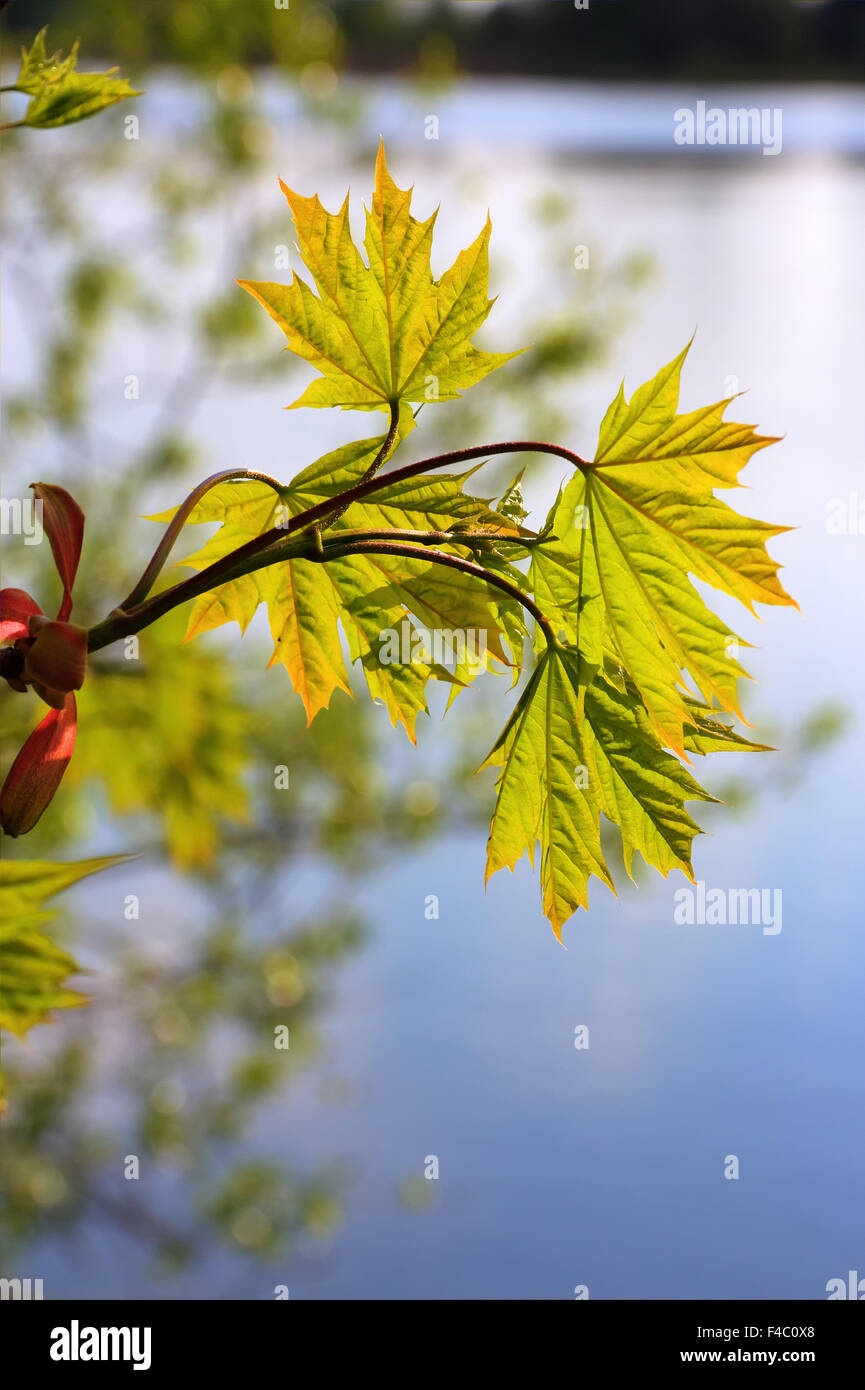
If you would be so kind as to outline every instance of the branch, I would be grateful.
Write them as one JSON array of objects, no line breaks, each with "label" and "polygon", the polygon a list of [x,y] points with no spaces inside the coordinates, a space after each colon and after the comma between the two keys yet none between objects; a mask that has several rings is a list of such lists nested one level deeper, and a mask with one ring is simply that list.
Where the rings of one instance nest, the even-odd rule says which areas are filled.
[{"label": "branch", "polygon": [[140,631],[181,604],[214,588],[273,564],[292,559],[302,559],[320,563],[354,554],[371,553],[394,554],[420,558],[467,573],[500,590],[518,602],[535,617],[543,631],[548,645],[554,645],[556,640],[546,616],[516,584],[474,562],[429,547],[440,544],[463,545],[471,549],[487,548],[496,539],[487,532],[467,533],[397,531],[349,531],[323,541],[317,530],[291,540],[278,530],[279,541],[253,555],[243,554],[247,547],[242,547],[202,571],[129,610],[116,609],[101,623],[89,629],[88,652],[92,653]]},{"label": "branch", "polygon": [[[329,560],[359,554],[385,554],[427,559],[431,562],[469,574],[487,584],[500,590],[516,601],[532,615],[542,629],[548,647],[554,647],[558,644],[549,621],[533,600],[516,585],[503,577],[472,561],[437,550],[420,550],[416,544],[378,540],[356,540],[344,545],[339,539],[324,543],[323,554],[311,556],[320,563],[325,563]],[[450,542],[454,539],[450,533],[442,533]]]},{"label": "branch", "polygon": [[181,504],[168,526],[145,571],[127,598],[118,607],[127,611],[138,605],[146,598],[165,563],[188,518],[201,498],[213,487],[225,481],[245,479],[264,482],[271,486],[281,497],[286,490],[278,481],[265,473],[244,469],[229,469],[212,474],[196,487]]},{"label": "branch", "polygon": [[472,550],[490,550],[498,543],[506,542],[528,547],[537,543],[540,538],[526,537],[486,530],[478,531],[446,531],[440,530],[422,531],[403,528],[368,529],[364,528],[344,528],[334,535],[323,538],[323,547],[326,553],[327,547],[340,546],[358,540],[406,541],[421,545],[445,544],[465,547]]},{"label": "branch", "polygon": [[379,473],[371,477],[365,474],[363,478],[335,498],[329,498],[288,519],[285,526],[272,528],[235,550],[230,558],[239,561],[259,554],[290,534],[314,525],[326,525],[335,508],[339,509],[337,515],[341,515],[350,505],[383,488],[421,474],[430,469],[498,454],[529,451],[547,453],[563,457],[578,467],[585,468],[593,466],[565,447],[536,441],[513,441],[469,448],[427,458],[383,474]]},{"label": "branch", "polygon": [[[389,485],[409,479],[433,468],[511,452],[541,452],[563,457],[581,469],[593,466],[565,447],[538,441],[511,441],[453,451],[415,462],[385,474],[375,472],[385,460],[395,438],[399,412],[392,403],[390,429],[373,463],[358,482],[335,498],[329,498],[252,539],[192,578],[182,581],[142,604],[197,499],[218,482],[241,477],[257,478],[270,484],[282,496],[286,487],[267,475],[247,470],[230,470],[210,476],[188,497],[174,517],[144,575],[125,602],[103,622],[90,630],[89,652],[95,651],[123,637],[136,633],[177,606],[213,588],[281,560],[293,558],[322,559],[319,524],[327,525],[342,515],[351,504]],[[309,526],[315,528],[316,539],[311,545],[289,550],[285,548],[286,537]],[[509,585],[506,590],[531,611],[543,627],[548,642],[555,640],[540,610],[528,606],[520,589]],[[488,579],[500,588],[508,581]],[[479,566],[480,578],[488,574]]]},{"label": "branch", "polygon": [[320,554],[312,537],[304,536],[287,543],[284,531],[277,531],[282,542],[256,555],[238,560],[239,551],[234,552],[202,571],[162,592],[129,610],[116,609],[104,620],[90,629],[88,636],[88,652],[97,651],[127,636],[137,633],[181,604],[223,584],[282,560],[291,559],[314,559]]},{"label": "branch", "polygon": [[[426,458],[379,476],[371,481],[366,475],[342,494],[342,510],[378,489],[423,473],[428,470],[501,454],[517,452],[541,452],[562,457],[577,467],[585,468],[594,466],[564,447],[537,441],[509,441],[457,450]],[[325,514],[325,508],[327,504],[319,504],[293,518],[289,529],[296,529],[318,519],[319,514]]]},{"label": "branch", "polygon": [[[280,497],[285,495],[287,487],[267,473],[246,469],[229,469],[212,474],[195,488],[178,508],[145,571],[127,598],[119,605],[120,609],[127,612],[138,606],[147,596],[162,569],[188,518],[201,498],[214,486],[233,479],[246,479],[264,482],[272,487]],[[387,458],[393,447],[398,431],[399,411],[398,404],[390,403],[391,421],[389,429],[376,456],[356,486],[369,482]],[[287,525],[273,528],[233,554],[238,559],[261,552],[299,527],[289,520]],[[341,516],[350,503],[347,492],[334,499],[328,499],[327,508],[335,508],[324,524],[331,525]]]}]

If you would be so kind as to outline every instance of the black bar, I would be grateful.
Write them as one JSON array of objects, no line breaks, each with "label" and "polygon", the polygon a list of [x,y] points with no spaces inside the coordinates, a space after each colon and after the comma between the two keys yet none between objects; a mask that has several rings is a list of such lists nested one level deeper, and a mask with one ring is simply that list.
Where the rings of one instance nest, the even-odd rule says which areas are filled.
[{"label": "black bar", "polygon": [[[28,1371],[61,1383],[71,1375],[134,1374],[162,1377],[166,1373],[213,1373],[223,1379],[235,1372],[292,1377],[315,1356],[330,1379],[335,1349],[354,1362],[356,1373],[365,1376],[391,1363],[409,1374],[420,1369],[427,1384],[439,1358],[443,1375],[465,1375],[465,1360],[482,1359],[487,1376],[497,1361],[521,1353],[531,1357],[538,1377],[546,1360],[563,1359],[575,1377],[592,1367],[594,1372],[696,1370],[710,1363],[734,1372],[741,1367],[804,1366],[821,1377],[860,1362],[864,1324],[861,1309],[845,1306],[845,1301],[573,1301],[567,1306],[546,1300],[520,1302],[491,1301],[379,1304],[373,1302],[293,1300],[289,1297],[266,1302],[212,1302],[6,1301],[0,1304],[0,1333],[7,1358],[13,1348]],[[107,1359],[86,1359],[94,1349]]]}]

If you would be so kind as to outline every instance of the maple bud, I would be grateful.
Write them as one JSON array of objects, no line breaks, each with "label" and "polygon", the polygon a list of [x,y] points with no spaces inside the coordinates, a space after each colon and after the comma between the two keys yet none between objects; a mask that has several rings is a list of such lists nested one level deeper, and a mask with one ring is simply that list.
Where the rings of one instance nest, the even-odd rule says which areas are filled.
[{"label": "maple bud", "polygon": [[35,826],[55,794],[73,752],[76,737],[77,717],[75,697],[71,693],[66,695],[62,709],[52,709],[25,742],[14,762],[0,793],[0,828],[12,837],[27,833]]},{"label": "maple bud", "polygon": [[28,636],[30,618],[41,614],[41,610],[35,600],[23,590],[12,588],[0,589],[0,643]]},{"label": "maple bud", "polygon": [[51,620],[42,615],[35,615],[29,621],[30,640],[27,644],[21,678],[32,685],[47,702],[58,708],[62,707],[65,699],[48,699],[42,688],[52,692],[60,692],[63,697],[71,691],[80,689],[85,678],[88,637],[87,629],[69,623]]},{"label": "maple bud", "polygon": [[43,524],[63,587],[63,599],[56,618],[62,621],[67,620],[72,607],[72,591],[81,553],[85,519],[80,507],[66,490],[58,486],[41,483],[30,484],[35,497],[43,505]]},{"label": "maple bud", "polygon": [[11,588],[0,590],[0,643],[13,643],[0,649],[0,674],[14,691],[25,692],[30,688],[52,709],[24,743],[0,791],[0,828],[13,837],[28,832],[37,822],[55,794],[74,749],[78,714],[73,692],[81,687],[85,676],[89,634],[87,629],[67,622],[72,608],[72,588],[77,572],[83,539],[84,515],[75,500],[61,487],[39,483],[30,485],[43,512],[43,522],[63,590],[57,619],[49,619],[26,591]]}]

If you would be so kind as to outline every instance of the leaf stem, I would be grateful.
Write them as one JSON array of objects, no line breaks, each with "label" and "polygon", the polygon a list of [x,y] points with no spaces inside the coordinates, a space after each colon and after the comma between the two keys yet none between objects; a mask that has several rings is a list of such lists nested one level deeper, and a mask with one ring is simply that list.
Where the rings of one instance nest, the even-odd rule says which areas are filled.
[{"label": "leaf stem", "polygon": [[265,473],[244,469],[230,469],[214,473],[200,483],[181,504],[168,526],[158,546],[141,577],[129,595],[119,606],[123,611],[128,611],[138,605],[146,598],[163,567],[187,520],[197,504],[208,491],[222,482],[241,479],[264,482],[272,487],[281,497],[286,490],[276,479]]},{"label": "leaf stem", "polygon": [[[323,557],[318,557],[319,561],[325,563],[329,560],[357,554],[385,554],[427,559],[432,563],[455,569],[500,590],[516,601],[533,616],[542,630],[548,647],[556,647],[558,643],[549,621],[534,601],[515,584],[501,576],[472,561],[438,550],[420,550],[416,544],[381,540],[357,540],[344,545],[339,540],[325,541]],[[443,533],[451,540],[450,533]]]},{"label": "leaf stem", "polygon": [[[373,479],[391,452],[397,439],[399,420],[399,401],[390,401],[390,427],[376,456],[355,487],[361,486]],[[351,490],[347,490],[343,495],[339,506],[330,514],[325,517],[319,525],[323,528],[332,526],[343,514],[352,501],[350,494]]]},{"label": "leaf stem", "polygon": [[[458,450],[424,459],[382,475],[377,472],[393,447],[398,428],[398,407],[391,402],[391,426],[372,464],[358,482],[335,498],[329,498],[288,519],[284,525],[269,529],[187,580],[183,580],[146,602],[147,596],[181,530],[198,500],[214,485],[232,479],[246,478],[267,482],[281,496],[287,487],[268,475],[250,470],[227,470],[212,475],[192,491],[176,513],[143,575],[123,604],[90,631],[89,651],[96,651],[122,637],[136,633],[177,606],[216,587],[286,558],[322,559],[321,528],[332,524],[355,502],[387,486],[415,477],[427,470],[504,453],[539,452],[562,456],[579,468],[592,466],[567,448],[539,441],[510,441]],[[465,568],[517,599],[539,621],[549,645],[556,640],[543,614],[516,585],[452,555],[436,561]],[[317,534],[312,544],[286,548],[288,535],[313,526]],[[460,544],[461,533],[442,533],[451,544]],[[413,545],[427,544],[417,532],[412,538]],[[371,543],[390,544],[379,532],[379,540]]]},{"label": "leaf stem", "polygon": [[135,634],[183,603],[224,584],[282,560],[293,559],[316,559],[318,554],[313,538],[304,535],[289,544],[282,530],[282,543],[238,561],[236,551],[205,569],[129,609],[117,608],[100,623],[89,629],[88,652],[97,651],[127,636]]},{"label": "leaf stem", "polygon": [[[573,452],[561,446],[537,441],[507,441],[457,450],[423,459],[375,477],[366,475],[341,495],[340,515],[353,503],[384,487],[407,480],[428,470],[501,454],[517,452],[537,452],[557,455],[580,467],[592,466]],[[299,529],[327,515],[327,508],[333,505],[331,498],[291,518],[289,530]]]},{"label": "leaf stem", "polygon": [[[341,545],[358,540],[390,540],[410,542],[421,545],[445,544],[465,547],[471,549],[489,549],[496,541],[524,542],[515,536],[502,535],[489,531],[422,531],[405,528],[384,528],[378,529],[346,528],[333,535],[322,538],[325,548],[329,545]],[[532,540],[525,543],[532,544]]]},{"label": "leaf stem", "polygon": [[[584,460],[564,447],[536,441],[512,441],[469,448],[427,458],[383,474],[370,475],[369,468],[363,478],[335,498],[329,498],[288,519],[285,526],[273,528],[239,547],[229,558],[238,560],[256,555],[276,543],[286,535],[317,524],[323,527],[332,523],[334,518],[342,515],[350,505],[381,489],[421,474],[430,469],[498,454],[527,451],[548,453],[563,457],[578,467],[592,467]],[[384,445],[378,457],[382,462],[385,455]]]},{"label": "leaf stem", "polygon": [[369,531],[348,532],[324,539],[317,530],[290,540],[282,530],[277,542],[253,555],[242,555],[237,550],[200,572],[130,609],[116,609],[88,632],[88,651],[92,653],[141,630],[183,603],[226,583],[276,563],[292,559],[301,559],[321,563],[355,554],[373,553],[390,554],[419,558],[467,573],[507,594],[533,615],[541,627],[548,645],[555,645],[555,638],[548,620],[532,599],[515,584],[475,562],[431,548],[440,544],[464,545],[473,548],[490,544],[493,539],[488,533]]}]

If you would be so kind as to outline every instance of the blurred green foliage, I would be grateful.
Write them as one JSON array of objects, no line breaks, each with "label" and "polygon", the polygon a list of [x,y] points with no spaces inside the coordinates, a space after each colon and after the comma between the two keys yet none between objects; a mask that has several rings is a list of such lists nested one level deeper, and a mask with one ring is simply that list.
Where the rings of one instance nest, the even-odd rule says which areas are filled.
[{"label": "blurred green foliage", "polygon": [[[34,1026],[51,1020],[54,1010],[79,1006],[85,1002],[84,996],[68,987],[68,979],[80,971],[76,961],[41,929],[57,916],[57,911],[45,907],[45,901],[85,876],[111,866],[121,860],[108,858],[69,864],[55,864],[36,861],[0,861],[0,1048],[3,1030],[23,1039]],[[0,1065],[0,1114],[5,1110],[5,1085]]]},{"label": "blurred green foliage", "polygon": [[[242,1256],[275,1255],[301,1235],[327,1235],[340,1218],[338,1172],[307,1175],[284,1160],[266,1162],[245,1157],[243,1137],[258,1108],[287,1087],[310,1062],[315,1050],[314,1020],[326,1000],[327,980],[335,965],[362,940],[359,922],[342,913],[256,946],[234,914],[223,915],[215,892],[196,935],[168,965],[143,941],[107,932],[92,1001],[70,1028],[56,1029],[53,1046],[17,1060],[8,1078],[11,1103],[0,1146],[0,1262],[9,1270],[21,1248],[36,1238],[97,1226],[133,1236],[156,1264],[176,1274],[220,1243]],[[288,1029],[289,1047],[275,1051],[274,1029]],[[101,1120],[88,1115],[87,1100],[99,1095]],[[140,1162],[137,1175],[129,1170],[132,1155]]]},{"label": "blurred green foliage", "polygon": [[226,668],[209,653],[187,647],[178,658],[185,627],[182,615],[174,614],[141,636],[134,660],[112,657],[96,664],[79,697],[79,717],[87,732],[72,763],[67,788],[81,782],[102,784],[111,815],[159,818],[161,839],[178,868],[208,868],[217,856],[222,826],[250,820],[244,774],[251,760],[249,711],[233,690]]},{"label": "blurred green foliage", "polygon": [[48,54],[45,40],[46,30],[42,29],[29,46],[22,47],[21,64],[14,82],[6,89],[29,96],[23,116],[2,129],[17,125],[45,129],[65,126],[92,116],[120,101],[140,95],[125,79],[114,76],[116,68],[105,73],[83,72],[77,70],[78,46],[77,39],[66,58],[58,51]]}]

